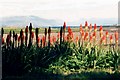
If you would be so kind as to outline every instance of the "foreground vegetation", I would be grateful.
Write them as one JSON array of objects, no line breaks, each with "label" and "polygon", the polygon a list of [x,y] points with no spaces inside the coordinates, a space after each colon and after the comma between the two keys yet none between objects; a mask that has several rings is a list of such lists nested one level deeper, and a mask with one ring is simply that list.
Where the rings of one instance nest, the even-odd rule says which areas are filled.
[{"label": "foreground vegetation", "polygon": [[[10,35],[11,37],[11,32],[8,37],[7,35],[6,43],[2,37],[2,43],[3,73],[3,79],[18,79],[20,80],[22,78],[30,80],[31,77],[31,80],[48,79],[56,80],[57,79],[61,80],[62,79],[80,79],[84,80],[95,79],[119,79],[120,74],[119,70],[120,60],[120,51],[118,47],[118,35],[116,31],[115,34],[115,45],[112,44],[113,39],[110,34],[110,39],[107,39],[108,38],[108,34],[106,34],[106,38],[105,37],[102,33],[102,26],[100,29],[100,43],[96,45],[96,34],[95,36],[96,30],[96,24],[94,27],[94,31],[92,37],[92,38],[88,36],[92,32],[86,28],[83,30],[82,27],[80,25],[80,38],[76,37],[74,41],[73,33],[70,27],[68,27],[67,39],[65,36],[65,22],[63,28],[61,26],[60,32],[57,37],[58,38],[51,38],[51,29],[49,26],[48,32],[46,28],[45,29],[45,34],[41,40],[38,35],[39,31],[37,27],[34,34],[32,31],[32,26],[30,23],[29,32],[30,32],[29,43],[27,42],[28,40],[28,27],[26,27],[25,32],[26,37],[24,39],[24,35],[22,29],[20,32],[20,36],[18,36],[13,31],[13,40],[11,40]],[[36,44],[34,45],[32,44],[34,35],[36,38]],[[46,35],[48,35],[48,40],[46,40]],[[85,30],[85,35],[83,35],[83,31]],[[4,31],[2,28],[2,33],[4,33]],[[89,34],[86,32],[90,31],[90,33]],[[86,22],[85,26],[88,26]]]}]

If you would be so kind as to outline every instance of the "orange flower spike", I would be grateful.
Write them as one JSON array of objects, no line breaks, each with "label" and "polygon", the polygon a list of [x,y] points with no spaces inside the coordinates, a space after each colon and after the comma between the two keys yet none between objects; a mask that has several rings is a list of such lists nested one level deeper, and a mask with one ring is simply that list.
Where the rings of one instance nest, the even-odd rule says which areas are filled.
[{"label": "orange flower spike", "polygon": [[89,36],[88,32],[86,32],[84,38],[84,40],[88,40],[88,34]]},{"label": "orange flower spike", "polygon": [[68,27],[68,33],[71,33],[72,31],[69,25]]},{"label": "orange flower spike", "polygon": [[103,27],[101,25],[99,29],[100,33],[100,37],[102,38],[103,34]]},{"label": "orange flower spike", "polygon": [[78,42],[79,38],[77,35],[76,40],[76,44]]},{"label": "orange flower spike", "polygon": [[113,38],[111,34],[110,36],[110,44],[112,44],[113,40]]},{"label": "orange flower spike", "polygon": [[100,33],[100,38],[104,37],[103,36],[103,33]]},{"label": "orange flower spike", "polygon": [[82,40],[84,37],[84,31],[83,29],[81,34]]},{"label": "orange flower spike", "polygon": [[45,41],[45,37],[43,35],[42,39],[43,43]]},{"label": "orange flower spike", "polygon": [[65,31],[66,27],[66,22],[64,22],[63,28]]},{"label": "orange flower spike", "polygon": [[67,34],[67,41],[69,41],[69,34]]},{"label": "orange flower spike", "polygon": [[104,35],[102,38],[102,42],[105,43],[106,37]]},{"label": "orange flower spike", "polygon": [[95,33],[97,30],[97,26],[98,25],[94,24],[94,29]]},{"label": "orange flower spike", "polygon": [[118,38],[118,32],[116,30],[115,34],[115,38]]},{"label": "orange flower spike", "polygon": [[80,33],[82,33],[83,27],[82,29],[82,24],[80,24]]},{"label": "orange flower spike", "polygon": [[116,30],[115,35],[115,40],[117,44],[118,42],[118,32]]},{"label": "orange flower spike", "polygon": [[90,33],[92,30],[92,24],[90,24],[89,29]]},{"label": "orange flower spike", "polygon": [[90,35],[90,44],[92,41],[92,35]]},{"label": "orange flower spike", "polygon": [[93,38],[96,38],[96,32],[93,32]]},{"label": "orange flower spike", "polygon": [[86,20],[85,25],[85,30],[89,29],[88,28],[88,22]]},{"label": "orange flower spike", "polygon": [[28,26],[26,26],[25,31],[25,33],[28,33]]},{"label": "orange flower spike", "polygon": [[99,29],[100,31],[101,34],[103,31],[103,29],[102,24]]},{"label": "orange flower spike", "polygon": [[108,31],[106,31],[106,37],[110,36],[109,35]]}]

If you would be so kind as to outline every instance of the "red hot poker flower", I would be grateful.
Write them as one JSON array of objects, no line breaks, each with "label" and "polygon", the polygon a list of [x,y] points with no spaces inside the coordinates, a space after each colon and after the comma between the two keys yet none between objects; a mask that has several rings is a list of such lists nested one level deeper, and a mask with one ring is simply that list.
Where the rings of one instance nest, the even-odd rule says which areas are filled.
[{"label": "red hot poker flower", "polygon": [[88,22],[86,20],[85,25],[86,26],[88,26]]},{"label": "red hot poker flower", "polygon": [[84,40],[88,40],[88,32],[86,32],[84,38]]},{"label": "red hot poker flower", "polygon": [[103,28],[101,24],[99,31],[100,29],[100,33],[104,32],[103,31]]},{"label": "red hot poker flower", "polygon": [[103,36],[100,41],[100,44],[103,44],[101,43],[105,44],[106,37],[104,36]]},{"label": "red hot poker flower", "polygon": [[88,27],[88,22],[86,20],[85,25],[85,29],[89,28]]},{"label": "red hot poker flower", "polygon": [[94,31],[96,32],[97,31],[97,27],[95,23],[94,25]]},{"label": "red hot poker flower", "polygon": [[109,35],[108,31],[106,31],[106,37],[110,36]]},{"label": "red hot poker flower", "polygon": [[25,33],[28,33],[28,26],[26,26],[25,31]]},{"label": "red hot poker flower", "polygon": [[110,37],[110,45],[113,41],[113,38],[111,34]]},{"label": "red hot poker flower", "polygon": [[102,38],[102,42],[106,43],[105,42],[106,38],[104,35]]},{"label": "red hot poker flower", "polygon": [[93,32],[93,37],[96,38],[96,32]]},{"label": "red hot poker flower", "polygon": [[118,38],[118,32],[116,30],[115,34],[115,38]]},{"label": "red hot poker flower", "polygon": [[116,30],[115,35],[115,39],[118,44],[118,32]]},{"label": "red hot poker flower", "polygon": [[92,35],[90,35],[90,44],[92,41]]},{"label": "red hot poker flower", "polygon": [[77,35],[76,40],[77,43],[79,39],[79,38]]},{"label": "red hot poker flower", "polygon": [[82,28],[82,24],[80,24],[80,32],[81,34],[83,29]]},{"label": "red hot poker flower", "polygon": [[84,37],[84,31],[83,29],[81,34],[82,40]]},{"label": "red hot poker flower", "polygon": [[103,34],[103,27],[101,25],[99,29],[100,33],[100,37],[102,38]]},{"label": "red hot poker flower", "polygon": [[67,34],[67,41],[69,41],[69,34]]},{"label": "red hot poker flower", "polygon": [[65,31],[66,27],[66,22],[64,22],[63,28]]},{"label": "red hot poker flower", "polygon": [[72,31],[69,25],[68,27],[68,33],[71,33]]},{"label": "red hot poker flower", "polygon": [[90,33],[92,30],[92,24],[90,24],[89,29]]}]

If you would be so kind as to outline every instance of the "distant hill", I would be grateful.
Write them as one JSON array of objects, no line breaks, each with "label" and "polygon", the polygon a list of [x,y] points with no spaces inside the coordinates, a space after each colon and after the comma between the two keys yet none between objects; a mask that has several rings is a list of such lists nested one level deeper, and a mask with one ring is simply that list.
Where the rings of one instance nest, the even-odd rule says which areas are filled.
[{"label": "distant hill", "polygon": [[[7,27],[5,26],[9,27],[7,26],[18,27],[26,27],[24,26],[29,25],[29,23],[33,23],[33,27],[43,27],[54,26],[55,27],[62,26],[64,21],[55,19],[47,19],[41,18],[37,16],[14,16],[12,17],[5,17],[1,19],[0,20],[0,28],[2,26],[3,27]],[[92,23],[93,26],[95,22],[97,25],[104,25],[104,26],[108,25],[106,26],[111,25],[116,25],[118,23],[118,19],[116,18],[91,18],[87,19],[83,18],[78,19],[80,20],[69,22],[67,22],[66,21],[67,25],[74,26],[78,26],[82,23],[84,26],[85,21],[88,21],[88,23]]]},{"label": "distant hill", "polygon": [[35,16],[14,16],[12,17],[5,17],[1,19],[0,20],[0,25],[6,27],[7,26],[11,26],[24,27],[27,25],[29,25],[30,22],[34,24],[33,25],[34,27],[38,27],[43,26],[41,27],[46,26],[53,26],[60,25],[64,22],[60,20],[46,19]]}]

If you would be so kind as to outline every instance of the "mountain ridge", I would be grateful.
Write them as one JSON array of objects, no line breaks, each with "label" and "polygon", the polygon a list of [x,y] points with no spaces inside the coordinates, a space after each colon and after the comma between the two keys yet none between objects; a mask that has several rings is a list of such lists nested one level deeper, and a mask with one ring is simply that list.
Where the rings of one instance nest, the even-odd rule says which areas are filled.
[{"label": "mountain ridge", "polygon": [[[33,23],[34,28],[35,27],[39,27],[54,26],[62,26],[64,21],[56,19],[47,19],[36,16],[13,16],[11,17],[4,17],[0,19],[0,26],[1,24],[0,28],[2,25],[2,27],[11,26],[24,27],[28,25],[30,24],[28,23]],[[84,22],[87,21],[89,22],[87,23],[92,23],[94,25],[95,22],[97,25],[116,25],[117,23],[117,19],[115,18],[97,18],[99,19],[93,18],[88,19],[82,18],[76,21],[68,22],[67,23],[66,21],[67,25],[75,26],[73,25],[78,26],[79,26],[82,22],[84,26]]]}]

